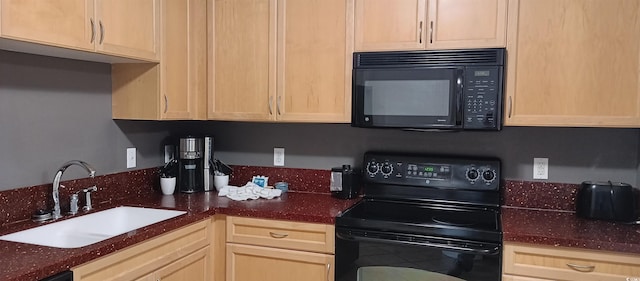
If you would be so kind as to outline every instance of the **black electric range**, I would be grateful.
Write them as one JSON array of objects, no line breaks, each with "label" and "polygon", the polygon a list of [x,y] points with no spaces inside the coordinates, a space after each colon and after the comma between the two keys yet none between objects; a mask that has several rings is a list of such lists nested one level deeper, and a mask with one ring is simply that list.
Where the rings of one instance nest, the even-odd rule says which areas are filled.
[{"label": "black electric range", "polygon": [[407,280],[458,280],[493,281],[501,279],[502,234],[500,220],[500,194],[499,190],[501,166],[500,160],[492,158],[460,157],[367,152],[364,158],[363,188],[364,194],[363,200],[336,218],[336,281],[373,281],[398,279],[384,276],[401,276]]}]

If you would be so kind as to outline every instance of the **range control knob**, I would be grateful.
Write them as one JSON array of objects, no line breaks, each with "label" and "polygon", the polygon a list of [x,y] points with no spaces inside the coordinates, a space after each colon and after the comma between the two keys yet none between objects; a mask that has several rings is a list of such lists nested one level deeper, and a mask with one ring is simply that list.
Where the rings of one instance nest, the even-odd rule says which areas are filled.
[{"label": "range control knob", "polygon": [[366,168],[368,173],[370,177],[374,177],[378,172],[379,170],[379,166],[377,162],[373,161],[367,163],[367,167]]},{"label": "range control knob", "polygon": [[479,176],[479,174],[478,170],[474,168],[471,168],[467,170],[466,176],[468,180],[473,181],[477,180]]},{"label": "range control knob", "polygon": [[496,177],[495,171],[488,169],[482,173],[482,178],[487,182],[492,182]]},{"label": "range control knob", "polygon": [[393,171],[393,167],[391,163],[387,162],[386,161],[383,165],[382,163],[381,171],[383,175],[387,177],[390,176]]}]

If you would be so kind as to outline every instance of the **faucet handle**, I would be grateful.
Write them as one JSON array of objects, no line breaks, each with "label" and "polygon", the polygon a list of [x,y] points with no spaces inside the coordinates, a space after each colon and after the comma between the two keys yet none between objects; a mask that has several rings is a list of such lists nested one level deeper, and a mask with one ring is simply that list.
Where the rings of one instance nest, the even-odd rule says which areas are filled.
[{"label": "faucet handle", "polygon": [[74,215],[78,213],[78,193],[75,193],[71,195],[70,200],[70,209],[69,214]]},{"label": "faucet handle", "polygon": [[91,192],[93,192],[97,191],[97,188],[94,184],[94,186],[84,189],[81,191],[85,192],[85,201],[86,203],[84,207],[83,208],[84,211],[89,211],[93,209],[90,194],[91,196]]}]

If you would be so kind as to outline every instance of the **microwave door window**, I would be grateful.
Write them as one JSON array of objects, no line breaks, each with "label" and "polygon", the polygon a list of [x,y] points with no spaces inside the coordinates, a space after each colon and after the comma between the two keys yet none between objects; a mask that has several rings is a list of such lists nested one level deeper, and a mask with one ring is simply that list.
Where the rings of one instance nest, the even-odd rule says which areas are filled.
[{"label": "microwave door window", "polygon": [[419,123],[447,126],[452,125],[452,115],[450,103],[452,97],[451,84],[451,80],[369,80],[364,82],[364,114],[372,117],[373,125],[398,126],[403,126],[407,124],[421,124]]}]

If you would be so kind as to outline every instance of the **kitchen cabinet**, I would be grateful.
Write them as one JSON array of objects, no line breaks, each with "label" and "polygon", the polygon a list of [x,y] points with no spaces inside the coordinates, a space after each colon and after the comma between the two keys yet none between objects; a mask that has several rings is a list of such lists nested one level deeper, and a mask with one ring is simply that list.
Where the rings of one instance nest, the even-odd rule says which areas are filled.
[{"label": "kitchen cabinet", "polygon": [[182,280],[205,281],[212,280],[212,273],[210,269],[210,262],[211,251],[209,247],[210,231],[210,220],[207,219],[190,225],[106,256],[73,268],[74,276],[74,281],[107,280]]},{"label": "kitchen cabinet", "polygon": [[506,47],[507,0],[359,0],[355,1],[355,51],[409,50],[443,49]]},{"label": "kitchen cabinet", "polygon": [[602,0],[584,1],[562,0],[510,0],[508,18],[508,50],[505,110],[504,124],[510,126],[616,127],[640,127],[640,35],[640,22],[637,17],[640,12],[640,2],[632,0]]},{"label": "kitchen cabinet", "polygon": [[69,49],[81,50],[147,61],[158,61],[158,0],[142,0],[138,1],[116,0],[0,0],[0,37],[10,39]]},{"label": "kitchen cabinet", "polygon": [[309,122],[350,122],[352,33],[353,19],[353,0],[304,0],[300,1],[274,0],[212,0],[209,10],[208,24],[209,28],[209,94],[208,119],[222,120]]},{"label": "kitchen cabinet", "polygon": [[511,281],[578,280],[630,280],[630,278],[640,278],[640,256],[620,253],[613,253],[591,250],[537,245],[509,242],[504,242],[503,272],[505,281]]},{"label": "kitchen cabinet", "polygon": [[322,281],[334,279],[334,239],[335,231],[333,225],[307,223],[236,217],[227,217],[226,276],[227,281],[246,281],[261,280],[273,281],[290,280],[315,280]]},{"label": "kitchen cabinet", "polygon": [[180,1],[160,0],[161,29],[160,64],[112,64],[112,115],[114,119],[169,120],[184,120],[205,119],[206,109],[206,0],[196,0]]}]

